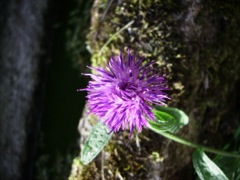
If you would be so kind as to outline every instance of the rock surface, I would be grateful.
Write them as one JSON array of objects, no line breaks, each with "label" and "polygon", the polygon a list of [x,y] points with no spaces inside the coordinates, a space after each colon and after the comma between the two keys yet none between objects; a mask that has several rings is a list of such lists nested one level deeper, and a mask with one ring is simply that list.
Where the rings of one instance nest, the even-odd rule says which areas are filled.
[{"label": "rock surface", "polygon": [[[196,142],[219,148],[223,147],[231,136],[239,122],[238,108],[239,104],[239,75],[240,65],[239,61],[240,53],[240,36],[238,32],[239,26],[239,20],[238,11],[240,4],[236,3],[213,1],[207,3],[200,1],[161,1],[157,0],[151,1],[107,1],[96,0],[92,8],[92,20],[91,31],[88,37],[88,46],[92,55],[92,66],[104,65],[110,56],[115,54],[127,47],[135,50],[146,58],[156,59],[162,67],[162,71],[167,74],[172,100],[169,105],[182,109],[189,115],[190,121],[188,125],[180,131],[179,135]],[[70,179],[89,179],[93,178],[100,179],[194,179],[194,173],[191,161],[191,149],[167,140],[145,129],[141,134],[135,134],[134,138],[128,139],[127,133],[119,133],[115,135],[102,153],[93,162],[86,166],[77,163],[73,164],[74,173]],[[136,144],[135,136],[140,142]],[[82,117],[83,121],[88,119]],[[83,124],[90,124],[81,122]]]},{"label": "rock surface", "polygon": [[0,26],[1,24],[0,36],[0,118],[0,178],[6,180],[16,180],[28,177],[27,171],[28,167],[27,159],[31,156],[29,149],[34,138],[32,133],[37,129],[34,129],[38,119],[33,115],[36,110],[37,88],[39,77],[39,69],[41,50],[41,38],[43,34],[43,14],[46,7],[46,1],[42,0],[37,0],[33,1],[29,0],[16,1],[12,0],[7,1],[1,0],[0,3]]}]

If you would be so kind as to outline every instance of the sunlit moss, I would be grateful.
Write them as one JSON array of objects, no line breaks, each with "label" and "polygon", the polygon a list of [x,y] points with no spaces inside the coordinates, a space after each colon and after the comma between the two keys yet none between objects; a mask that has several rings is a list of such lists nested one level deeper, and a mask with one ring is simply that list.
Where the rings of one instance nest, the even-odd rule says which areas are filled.
[{"label": "sunlit moss", "polygon": [[71,173],[68,179],[71,180],[86,180],[99,179],[99,176],[95,163],[93,162],[88,165],[83,165],[80,161],[79,157],[77,157],[73,160]]}]

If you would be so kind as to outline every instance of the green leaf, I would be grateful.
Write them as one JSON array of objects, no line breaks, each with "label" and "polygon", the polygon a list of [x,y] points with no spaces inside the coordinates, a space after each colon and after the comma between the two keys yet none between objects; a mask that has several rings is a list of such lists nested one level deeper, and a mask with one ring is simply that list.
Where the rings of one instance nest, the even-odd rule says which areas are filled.
[{"label": "green leaf", "polygon": [[240,178],[240,160],[239,158],[235,158],[223,156],[218,156],[215,160],[214,158],[214,162],[219,166],[229,179],[234,180],[239,180]]},{"label": "green leaf", "polygon": [[153,111],[155,116],[155,121],[149,121],[150,125],[160,130],[165,131],[171,131],[169,132],[175,131],[175,126],[177,123],[176,119],[172,116],[164,112],[158,111],[153,110],[155,111]]},{"label": "green leaf", "polygon": [[[238,158],[229,157],[223,156],[218,155],[214,160],[215,163],[219,166],[229,179],[234,180],[239,180],[240,178],[240,159]],[[225,145],[224,150],[229,149],[229,147],[230,147],[239,153],[239,147],[240,141],[239,143],[240,137],[240,127],[239,125],[235,132],[232,139],[227,142],[229,143]]]},{"label": "green leaf", "polygon": [[218,166],[210,159],[209,158],[202,150],[198,149],[196,149],[193,153],[193,165],[195,169],[196,173],[197,171],[198,177],[202,180],[228,180],[228,178],[226,176]]},{"label": "green leaf", "polygon": [[111,137],[112,135],[112,133],[107,133],[110,131],[100,122],[96,124],[92,129],[84,144],[84,146],[81,152],[81,162],[86,165],[87,164],[89,163],[97,156],[107,143]]},{"label": "green leaf", "polygon": [[172,133],[175,133],[181,128],[188,123],[189,120],[187,115],[182,111],[176,108],[160,106],[156,107],[155,106],[155,110],[153,110],[153,112],[156,118],[154,122],[153,121],[149,121],[150,125],[162,131],[168,131]]}]

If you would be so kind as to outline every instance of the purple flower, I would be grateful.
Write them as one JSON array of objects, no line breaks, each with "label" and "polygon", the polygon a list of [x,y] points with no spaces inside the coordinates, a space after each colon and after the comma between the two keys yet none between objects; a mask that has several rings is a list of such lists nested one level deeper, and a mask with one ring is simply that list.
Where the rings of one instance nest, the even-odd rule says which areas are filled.
[{"label": "purple flower", "polygon": [[116,132],[121,129],[123,130],[130,129],[131,135],[135,127],[139,132],[144,127],[148,125],[148,120],[154,121],[154,115],[152,111],[154,105],[158,105],[160,106],[165,105],[165,99],[169,99],[167,95],[164,92],[167,88],[163,77],[159,75],[154,70],[152,65],[156,62],[155,61],[145,62],[143,58],[137,58],[136,53],[132,54],[129,49],[127,57],[125,57],[120,52],[120,56],[111,57],[106,68],[97,68],[89,67],[93,70],[97,72],[97,74],[85,74],[92,78],[87,88],[82,89],[88,91],[87,102],[90,112],[100,117],[100,121],[108,127],[112,133],[112,131]]}]

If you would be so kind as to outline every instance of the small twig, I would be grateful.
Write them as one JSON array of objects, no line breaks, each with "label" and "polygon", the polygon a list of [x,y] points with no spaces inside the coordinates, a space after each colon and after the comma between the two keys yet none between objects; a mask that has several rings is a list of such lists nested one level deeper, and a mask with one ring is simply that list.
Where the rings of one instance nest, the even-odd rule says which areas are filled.
[{"label": "small twig", "polygon": [[104,160],[103,153],[104,153],[102,150],[101,157],[101,176],[102,180],[105,180],[104,173],[104,162],[103,158]]},{"label": "small twig", "polygon": [[101,55],[102,52],[109,43],[118,35],[124,30],[130,26],[134,23],[134,20],[131,21],[118,31],[109,38],[107,42],[103,45],[98,54],[99,55]]},{"label": "small twig", "polygon": [[103,14],[101,20],[102,21],[103,21],[111,5],[113,1],[114,0],[110,0],[107,5],[106,9]]}]

